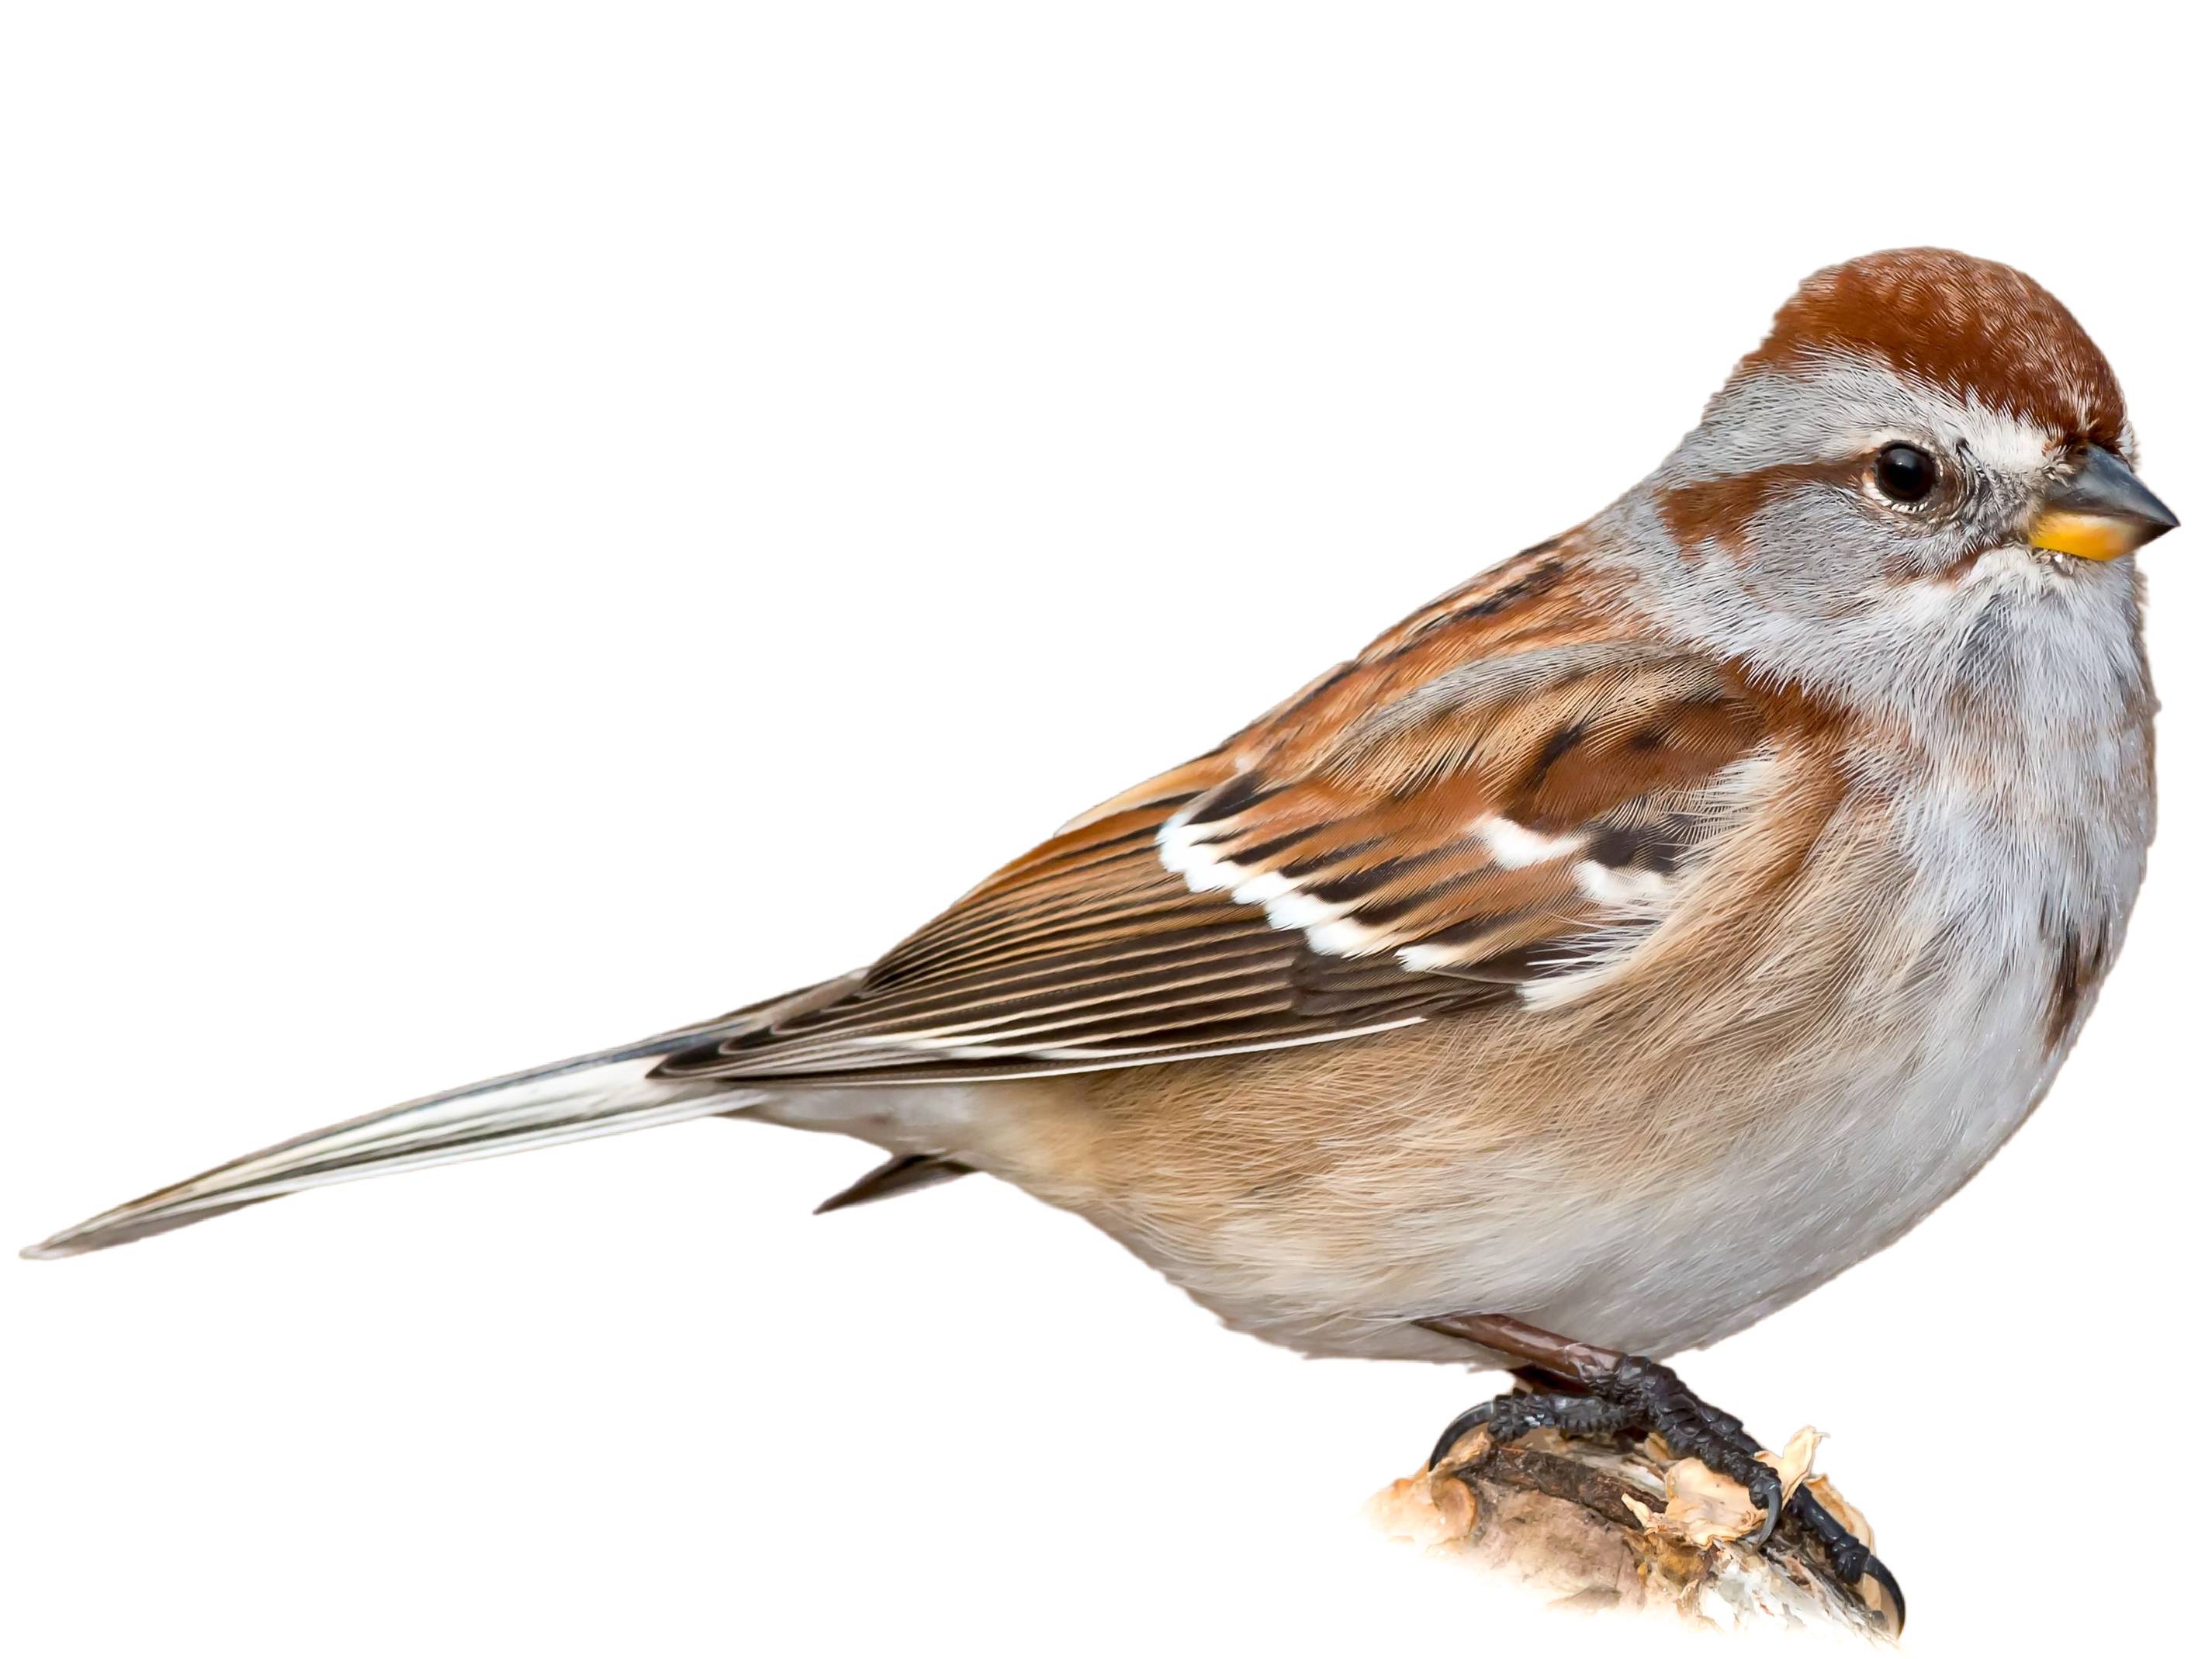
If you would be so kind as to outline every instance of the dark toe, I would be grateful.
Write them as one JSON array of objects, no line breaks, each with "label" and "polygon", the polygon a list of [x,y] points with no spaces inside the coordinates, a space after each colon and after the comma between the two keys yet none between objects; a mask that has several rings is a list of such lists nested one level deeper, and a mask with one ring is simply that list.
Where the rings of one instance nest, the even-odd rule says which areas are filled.
[{"label": "dark toe", "polygon": [[1440,1464],[1457,1443],[1474,1430],[1489,1423],[1494,1414],[1498,1402],[1495,1400],[1485,1402],[1461,1413],[1449,1424],[1431,1450],[1425,1467],[1432,1468]]}]

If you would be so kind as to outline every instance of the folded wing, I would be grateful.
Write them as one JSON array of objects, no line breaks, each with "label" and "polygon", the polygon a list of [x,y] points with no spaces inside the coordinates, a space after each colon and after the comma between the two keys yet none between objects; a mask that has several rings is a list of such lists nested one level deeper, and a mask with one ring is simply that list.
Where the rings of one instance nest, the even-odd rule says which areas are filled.
[{"label": "folded wing", "polygon": [[1218,750],[1105,805],[987,881],[888,954],[836,1001],[670,1056],[661,1077],[865,1083],[1033,1075],[1155,1063],[1366,1035],[1498,1002],[1563,1000],[1670,914],[1714,842],[1756,809],[1769,782],[1771,736],[1760,702],[1721,664],[1632,641],[1548,636],[1514,605],[1482,611],[1480,593],[1455,612],[1400,629]]}]

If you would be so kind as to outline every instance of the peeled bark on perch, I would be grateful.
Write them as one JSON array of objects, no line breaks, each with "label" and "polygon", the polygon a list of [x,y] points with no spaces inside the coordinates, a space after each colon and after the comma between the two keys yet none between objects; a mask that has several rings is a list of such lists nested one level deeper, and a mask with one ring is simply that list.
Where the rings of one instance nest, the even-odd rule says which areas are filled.
[{"label": "peeled bark on perch", "polygon": [[[1370,1500],[1371,1516],[1389,1534],[1522,1583],[1554,1603],[1577,1610],[1631,1609],[1698,1626],[1736,1629],[1793,1627],[1887,1648],[1896,1641],[1897,1617],[1870,1577],[1854,1588],[1836,1580],[1820,1546],[1786,1520],[1764,1552],[1735,1540],[1756,1523],[1758,1512],[1743,1487],[1673,1455],[1662,1442],[1649,1437],[1635,1445],[1566,1440],[1547,1429],[1498,1447],[1480,1430],[1463,1439],[1437,1468],[1397,1480]],[[1772,1459],[1787,1484],[1806,1477],[1816,1436],[1805,1431]],[[1862,1538],[1872,1541],[1866,1522],[1822,1478],[1810,1478],[1814,1494]]]}]

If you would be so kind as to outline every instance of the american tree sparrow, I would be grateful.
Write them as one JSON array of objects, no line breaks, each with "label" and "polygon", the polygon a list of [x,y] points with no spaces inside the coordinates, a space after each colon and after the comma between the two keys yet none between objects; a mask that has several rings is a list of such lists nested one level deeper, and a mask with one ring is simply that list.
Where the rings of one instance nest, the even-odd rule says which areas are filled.
[{"label": "american tree sparrow", "polygon": [[659,1037],[376,1112],[230,1163],[59,1232],[32,1255],[93,1250],[318,1185],[720,1114],[861,1137],[890,1155],[829,1209],[983,1170],[1093,1220],[1236,1328],[1307,1352],[1512,1365],[1537,1389],[1475,1408],[1444,1435],[1656,1429],[1820,1537],[1844,1578],[1887,1571],[1803,1490],[1787,1501],[1743,1431],[1650,1359],[1734,1333],[1899,1237],[1981,1167],[2049,1088],[2120,945],[2153,830],[2152,712],[2134,551],[2176,522],[2131,471],[2136,446],[2112,370],[2068,311],[2021,273],[1956,253],[1921,248],[1869,256],[1810,277],[1659,470],[1599,514],[1430,605],[1206,754],[1107,800],[988,878],[866,970]]}]

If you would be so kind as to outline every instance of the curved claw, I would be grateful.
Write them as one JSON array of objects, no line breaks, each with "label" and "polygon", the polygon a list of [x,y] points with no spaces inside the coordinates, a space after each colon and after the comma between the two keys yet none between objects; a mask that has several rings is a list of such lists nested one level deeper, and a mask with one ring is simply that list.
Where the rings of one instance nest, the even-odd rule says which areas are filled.
[{"label": "curved claw", "polygon": [[1887,1600],[1894,1606],[1896,1618],[1896,1633],[1901,1636],[1905,1625],[1906,1606],[1905,1595],[1897,1580],[1878,1557],[1869,1553],[1863,1565],[1863,1573],[1872,1576],[1881,1588]]},{"label": "curved claw", "polygon": [[1425,1468],[1433,1468],[1441,1462],[1460,1439],[1492,1419],[1498,1402],[1491,1401],[1470,1408],[1454,1419],[1443,1431],[1429,1455]]},{"label": "curved claw", "polygon": [[1755,1533],[1746,1534],[1742,1541],[1747,1543],[1755,1550],[1764,1549],[1775,1530],[1785,1504],[1778,1476],[1768,1474],[1753,1482],[1748,1488],[1753,1499],[1761,1506],[1764,1516]]}]

